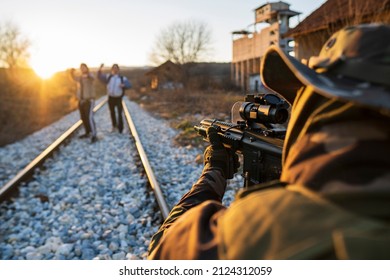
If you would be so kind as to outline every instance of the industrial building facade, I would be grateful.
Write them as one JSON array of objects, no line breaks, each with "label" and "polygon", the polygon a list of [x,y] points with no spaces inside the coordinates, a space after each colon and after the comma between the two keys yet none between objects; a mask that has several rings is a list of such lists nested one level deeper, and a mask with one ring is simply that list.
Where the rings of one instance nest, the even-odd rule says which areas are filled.
[{"label": "industrial building facade", "polygon": [[[255,9],[255,22],[253,23],[254,31],[242,30],[232,32],[233,36],[233,55],[231,69],[231,74],[235,84],[246,91],[257,92],[260,87],[260,79],[259,72],[261,59],[267,49],[271,45],[278,45],[287,53],[293,51],[293,46],[290,44],[291,38],[282,38],[282,35],[289,30],[289,19],[294,16],[301,14],[289,9],[290,5],[287,3],[279,1],[280,2],[271,2],[263,5]],[[259,25],[267,25],[257,31]]]}]

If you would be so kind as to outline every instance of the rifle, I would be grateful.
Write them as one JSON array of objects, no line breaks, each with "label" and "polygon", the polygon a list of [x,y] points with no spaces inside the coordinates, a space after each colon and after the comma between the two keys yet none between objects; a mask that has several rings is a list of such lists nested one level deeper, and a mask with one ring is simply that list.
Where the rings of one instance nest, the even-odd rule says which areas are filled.
[{"label": "rifle", "polygon": [[233,106],[231,112],[231,123],[226,122],[214,119],[206,119],[201,121],[199,125],[194,127],[197,132],[207,141],[207,127],[214,126],[218,132],[219,137],[225,148],[229,149],[234,152],[237,152],[243,156],[243,175],[245,180],[244,185],[246,187],[268,181],[279,179],[281,172],[281,160],[283,144],[286,131],[285,124],[289,118],[289,105],[285,100],[274,94],[260,94],[256,95],[246,95],[244,102],[236,102]]}]

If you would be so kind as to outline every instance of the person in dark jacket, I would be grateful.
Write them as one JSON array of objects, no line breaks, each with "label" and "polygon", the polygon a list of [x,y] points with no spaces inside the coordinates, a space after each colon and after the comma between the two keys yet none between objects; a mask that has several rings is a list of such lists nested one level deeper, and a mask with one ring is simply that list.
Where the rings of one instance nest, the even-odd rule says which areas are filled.
[{"label": "person in dark jacket", "polygon": [[112,124],[112,131],[119,131],[121,134],[123,130],[123,111],[122,100],[126,89],[130,89],[131,85],[128,79],[124,76],[120,75],[120,69],[118,64],[114,64],[111,69],[111,74],[103,74],[102,71],[104,64],[101,64],[98,72],[98,76],[99,80],[105,84],[107,88],[108,102]]},{"label": "person in dark jacket", "polygon": [[75,70],[73,67],[70,71],[71,76],[73,80],[77,82],[78,88],[77,92],[77,96],[79,103],[78,107],[79,107],[80,116],[83,123],[86,132],[79,137],[82,138],[91,137],[91,143],[97,141],[97,134],[93,111],[96,97],[94,85],[94,76],[90,72],[88,67],[85,63],[81,63],[80,68],[81,74],[77,76],[75,74]]},{"label": "person in dark jacket", "polygon": [[220,141],[216,130],[211,126],[207,132],[211,144],[205,152],[203,173],[199,179],[171,211],[168,217],[151,240],[148,259],[384,259],[390,259],[390,106],[390,25],[367,24],[344,28],[332,36],[325,44],[319,56],[311,58],[308,67],[274,46],[268,50],[262,60],[261,71],[262,81],[266,87],[280,94],[293,105],[284,144],[281,180],[250,187],[241,191],[228,209],[221,204],[226,185],[226,173],[229,156]]}]

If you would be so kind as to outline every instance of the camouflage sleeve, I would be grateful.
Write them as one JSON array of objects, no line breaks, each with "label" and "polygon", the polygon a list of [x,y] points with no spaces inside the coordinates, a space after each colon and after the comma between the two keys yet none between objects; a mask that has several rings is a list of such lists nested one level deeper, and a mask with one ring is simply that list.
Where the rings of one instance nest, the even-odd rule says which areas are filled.
[{"label": "camouflage sleeve", "polygon": [[222,199],[223,193],[226,186],[226,180],[219,169],[211,168],[204,170],[197,182],[192,186],[191,190],[184,195],[178,203],[171,211],[169,215],[157,232],[152,238],[149,247],[148,254],[149,254],[148,258],[154,258],[157,256],[151,257],[152,253],[159,247],[165,246],[164,241],[165,236],[170,235],[175,235],[175,233],[171,233],[170,228],[181,216],[189,210],[201,204],[206,201],[214,201],[220,204]]}]

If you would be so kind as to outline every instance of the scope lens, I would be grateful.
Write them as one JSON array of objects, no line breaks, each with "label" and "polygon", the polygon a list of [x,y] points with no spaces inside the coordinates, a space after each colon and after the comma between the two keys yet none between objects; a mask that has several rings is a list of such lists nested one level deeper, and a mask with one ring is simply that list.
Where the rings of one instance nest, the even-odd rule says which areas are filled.
[{"label": "scope lens", "polygon": [[281,124],[287,121],[288,115],[288,111],[286,109],[282,108],[283,109],[276,109],[273,117],[274,121],[274,123],[279,124]]},{"label": "scope lens", "polygon": [[240,112],[241,117],[245,120],[252,121],[257,123],[270,124],[281,124],[287,121],[288,116],[288,112],[285,108],[281,108],[276,105],[263,105],[247,102],[245,102],[241,105]]}]

